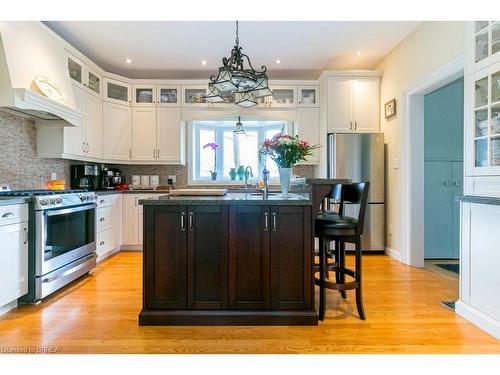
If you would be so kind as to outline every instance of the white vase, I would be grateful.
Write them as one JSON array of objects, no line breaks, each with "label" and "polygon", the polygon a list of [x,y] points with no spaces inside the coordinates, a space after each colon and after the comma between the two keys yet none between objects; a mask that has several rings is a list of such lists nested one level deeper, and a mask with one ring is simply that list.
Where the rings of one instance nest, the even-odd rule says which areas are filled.
[{"label": "white vase", "polygon": [[289,188],[290,184],[291,172],[292,168],[279,168],[279,175],[282,194],[283,198],[287,198],[289,195]]}]

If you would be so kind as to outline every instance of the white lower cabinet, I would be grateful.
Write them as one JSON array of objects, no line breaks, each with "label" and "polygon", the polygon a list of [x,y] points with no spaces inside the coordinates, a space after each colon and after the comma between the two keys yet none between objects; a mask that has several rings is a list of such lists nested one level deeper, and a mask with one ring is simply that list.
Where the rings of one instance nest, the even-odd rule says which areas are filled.
[{"label": "white lower cabinet", "polygon": [[15,301],[20,297],[26,294],[28,290],[28,204],[16,205],[0,206],[0,308],[5,305]]},{"label": "white lower cabinet", "polygon": [[456,305],[456,310],[458,314],[469,320],[496,337],[500,339],[500,275],[498,271],[500,267],[500,248],[495,234],[500,224],[500,206],[496,205],[469,203],[462,203],[462,214],[461,231],[462,235],[461,248],[461,272],[460,300]]},{"label": "white lower cabinet", "polygon": [[164,195],[164,193],[140,193],[136,194],[123,194],[123,245],[125,248],[142,250],[143,238],[143,206],[138,205],[138,200],[143,199],[147,199],[152,197]]},{"label": "white lower cabinet", "polygon": [[122,198],[121,194],[110,194],[98,196],[97,206],[97,239],[96,243],[98,262],[104,259],[120,248],[122,240],[121,236],[122,230]]}]

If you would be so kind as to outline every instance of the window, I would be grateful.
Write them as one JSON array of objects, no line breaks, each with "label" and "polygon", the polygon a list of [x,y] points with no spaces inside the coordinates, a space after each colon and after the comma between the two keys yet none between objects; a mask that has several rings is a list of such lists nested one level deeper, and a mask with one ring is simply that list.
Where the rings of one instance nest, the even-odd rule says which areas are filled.
[{"label": "window", "polygon": [[287,133],[289,124],[285,121],[267,120],[242,120],[245,134],[234,134],[236,119],[232,120],[225,119],[223,120],[213,120],[193,121],[192,126],[192,163],[190,163],[192,180],[208,181],[212,178],[210,172],[214,170],[215,157],[214,152],[211,148],[202,148],[209,143],[215,143],[219,146],[216,152],[216,163],[217,181],[229,181],[231,168],[238,168],[238,166],[251,167],[255,178],[261,179],[264,163],[270,172],[270,178],[278,178],[278,168],[273,160],[259,160],[258,150],[260,145],[266,138],[270,138],[281,131]]}]

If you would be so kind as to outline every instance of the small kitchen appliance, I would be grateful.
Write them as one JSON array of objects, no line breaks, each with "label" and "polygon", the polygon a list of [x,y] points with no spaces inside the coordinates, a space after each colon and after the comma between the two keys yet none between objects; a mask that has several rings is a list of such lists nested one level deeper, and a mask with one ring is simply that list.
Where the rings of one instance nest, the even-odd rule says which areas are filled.
[{"label": "small kitchen appliance", "polygon": [[124,181],[120,170],[115,168],[112,168],[104,167],[101,174],[102,182],[102,188],[105,189],[110,190],[114,189],[117,185],[121,185]]},{"label": "small kitchen appliance", "polygon": [[100,187],[99,180],[99,170],[98,166],[94,165],[71,165],[71,189],[79,189],[96,190]]}]

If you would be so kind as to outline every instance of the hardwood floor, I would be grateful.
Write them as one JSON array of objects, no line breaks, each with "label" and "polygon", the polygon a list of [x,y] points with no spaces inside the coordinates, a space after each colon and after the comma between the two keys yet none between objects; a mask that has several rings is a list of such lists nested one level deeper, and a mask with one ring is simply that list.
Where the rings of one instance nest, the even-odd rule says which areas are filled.
[{"label": "hardwood floor", "polygon": [[328,290],[327,313],[326,320],[317,327],[138,327],[137,320],[141,305],[141,253],[123,252],[100,264],[91,276],[87,276],[37,305],[22,306],[0,317],[0,353],[13,348],[53,347],[60,353],[500,353],[500,342],[440,305],[440,301],[457,299],[457,282],[425,270],[405,266],[385,256],[364,256],[364,296],[367,321],[361,321],[356,317],[353,292],[349,292],[347,301],[340,301],[338,292]]}]

